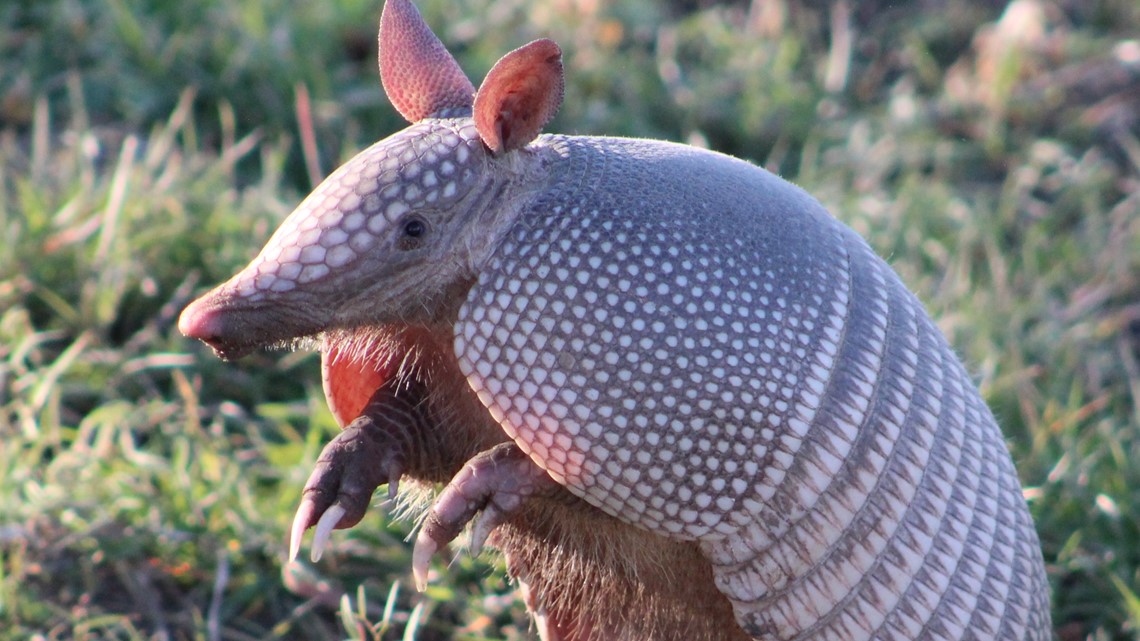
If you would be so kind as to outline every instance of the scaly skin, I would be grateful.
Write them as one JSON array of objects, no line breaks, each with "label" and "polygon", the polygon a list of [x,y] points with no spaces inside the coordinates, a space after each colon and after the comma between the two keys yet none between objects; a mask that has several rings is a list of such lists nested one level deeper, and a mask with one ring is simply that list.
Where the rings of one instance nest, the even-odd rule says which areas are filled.
[{"label": "scaly skin", "polygon": [[312,554],[314,562],[320,558],[323,546],[333,528],[348,528],[357,524],[364,515],[377,487],[388,484],[390,498],[396,497],[400,477],[416,451],[423,451],[423,445],[416,437],[431,433],[421,427],[431,420],[425,416],[426,390],[420,384],[408,385],[400,394],[394,378],[375,392],[361,415],[344,428],[323,450],[302,492],[302,500],[295,515],[290,537],[290,559],[296,558],[304,531],[317,525]]},{"label": "scaly skin", "polygon": [[471,458],[437,498],[422,524],[413,552],[413,571],[419,589],[426,589],[428,563],[437,551],[456,538],[465,526],[474,519],[469,546],[470,554],[479,554],[491,531],[523,512],[523,506],[533,498],[541,496],[558,496],[565,490],[552,480],[547,473],[536,465],[513,443],[504,443]]}]

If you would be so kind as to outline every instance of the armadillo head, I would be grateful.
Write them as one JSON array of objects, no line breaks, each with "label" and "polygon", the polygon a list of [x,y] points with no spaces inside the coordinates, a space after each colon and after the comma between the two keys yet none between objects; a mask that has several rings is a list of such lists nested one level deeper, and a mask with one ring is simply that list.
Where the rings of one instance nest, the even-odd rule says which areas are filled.
[{"label": "armadillo head", "polygon": [[478,93],[408,0],[387,0],[381,20],[379,61],[384,88],[393,104],[412,126],[370,147],[334,172],[287,218],[260,253],[245,269],[186,308],[178,323],[182,333],[210,344],[223,358],[237,358],[263,346],[286,343],[332,330],[349,330],[392,322],[431,323],[455,304],[455,290],[471,282],[478,261],[536,183],[540,161],[533,149],[526,149],[561,105],[562,85],[561,50],[550,40],[538,40],[504,56],[490,71]]}]

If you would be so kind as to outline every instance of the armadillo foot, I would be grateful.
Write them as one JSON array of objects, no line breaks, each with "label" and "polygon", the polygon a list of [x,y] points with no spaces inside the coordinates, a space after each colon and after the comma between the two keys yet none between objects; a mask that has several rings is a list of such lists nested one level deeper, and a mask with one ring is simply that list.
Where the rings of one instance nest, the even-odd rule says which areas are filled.
[{"label": "armadillo foot", "polygon": [[315,562],[320,558],[333,530],[351,527],[360,521],[368,508],[372,494],[378,486],[388,483],[390,496],[394,496],[402,470],[402,456],[400,448],[393,447],[389,431],[382,428],[374,416],[375,412],[370,411],[352,422],[324,448],[305,486],[291,529],[289,547],[289,559],[296,560],[305,531],[310,527],[316,526],[310,558]]},{"label": "armadillo foot", "polygon": [[474,555],[479,554],[490,532],[518,511],[528,498],[561,488],[556,482],[513,443],[503,443],[481,453],[469,460],[438,497],[424,521],[417,537],[413,553],[413,573],[418,590],[425,590],[429,562],[439,549],[453,540],[468,522],[474,518],[470,539],[470,552]]}]

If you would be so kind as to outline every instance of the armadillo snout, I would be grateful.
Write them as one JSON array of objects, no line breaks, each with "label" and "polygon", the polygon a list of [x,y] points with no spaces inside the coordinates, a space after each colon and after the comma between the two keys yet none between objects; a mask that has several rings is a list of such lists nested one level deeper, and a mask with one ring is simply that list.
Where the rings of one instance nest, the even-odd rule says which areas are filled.
[{"label": "armadillo snout", "polygon": [[255,349],[256,345],[240,339],[233,314],[227,314],[225,310],[214,304],[213,296],[208,295],[196,300],[182,312],[178,322],[178,329],[185,336],[205,342],[221,357],[227,360],[233,360],[246,355]]},{"label": "armadillo snout", "polygon": [[232,360],[245,356],[259,348],[281,344],[303,337],[315,335],[323,330],[329,316],[325,310],[294,300],[287,304],[267,299],[252,299],[235,294],[224,284],[192,302],[182,313],[178,322],[178,328],[185,336],[205,342],[223,359]]}]

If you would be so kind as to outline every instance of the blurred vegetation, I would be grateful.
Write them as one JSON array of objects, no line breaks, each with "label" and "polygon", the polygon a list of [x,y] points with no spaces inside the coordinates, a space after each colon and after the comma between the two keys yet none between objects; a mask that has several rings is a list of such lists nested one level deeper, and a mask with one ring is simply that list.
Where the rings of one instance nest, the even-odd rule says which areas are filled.
[{"label": "blurred vegetation", "polygon": [[[528,639],[524,611],[490,561],[459,555],[423,598],[409,588],[408,524],[393,523],[379,505],[318,564],[283,567],[284,537],[302,485],[320,448],[337,428],[324,406],[313,354],[262,354],[228,365],[180,337],[172,325],[188,299],[242,266],[319,177],[372,141],[403,126],[378,87],[373,54],[380,0],[224,2],[220,0],[18,0],[0,5],[0,278],[0,639]],[[804,186],[871,241],[923,298],[974,372],[1006,431],[1038,524],[1053,585],[1057,634],[1063,640],[1140,638],[1140,40],[1140,6],[1132,0],[1035,0],[935,3],[652,0],[420,0],[421,11],[477,81],[501,54],[537,36],[551,36],[565,48],[568,98],[549,131],[651,136],[716,148],[757,162]]]}]

